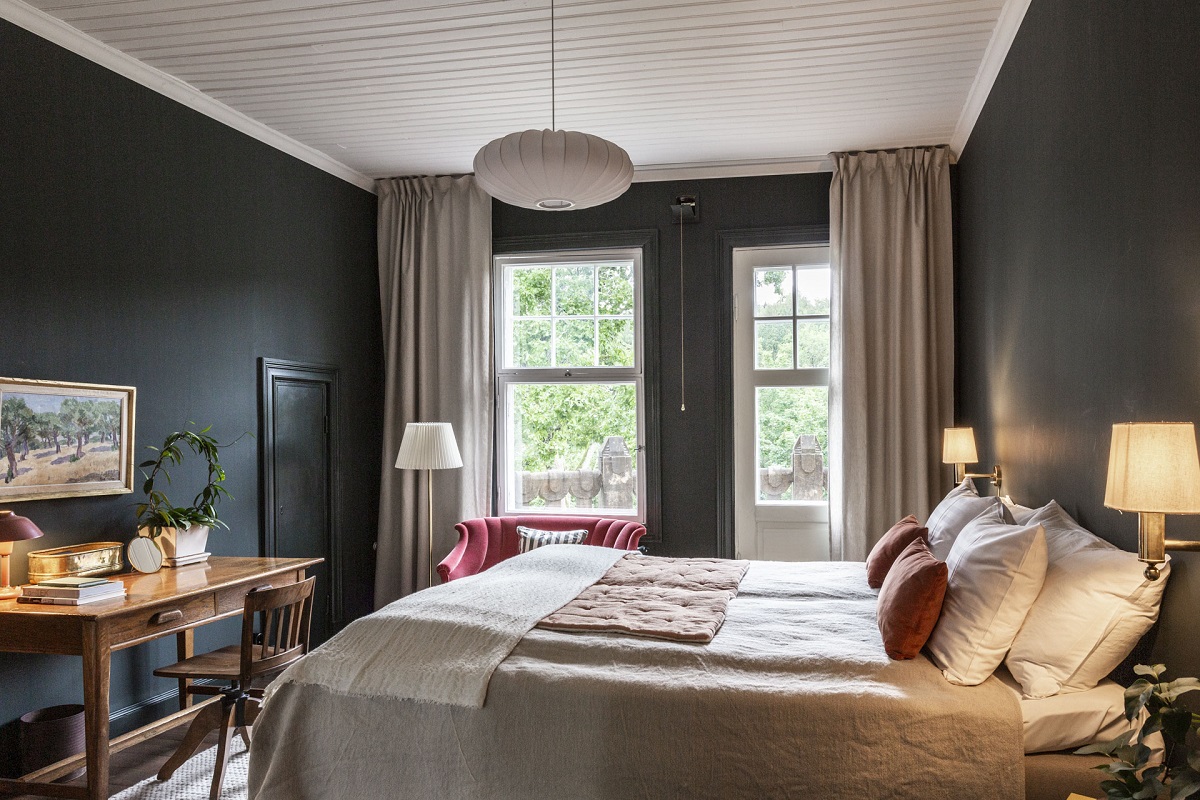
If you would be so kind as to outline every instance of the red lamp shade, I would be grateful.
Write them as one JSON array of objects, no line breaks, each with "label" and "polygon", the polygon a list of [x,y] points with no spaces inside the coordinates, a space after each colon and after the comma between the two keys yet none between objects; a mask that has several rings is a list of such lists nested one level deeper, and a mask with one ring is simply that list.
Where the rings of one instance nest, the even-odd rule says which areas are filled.
[{"label": "red lamp shade", "polygon": [[0,510],[0,600],[9,600],[19,595],[20,590],[12,588],[10,584],[9,558],[13,550],[13,542],[42,537],[43,533],[36,525],[26,518],[15,514],[9,510]]},{"label": "red lamp shade", "polygon": [[45,534],[32,522],[27,518],[17,515],[10,510],[0,510],[0,542],[11,542],[39,538]]}]

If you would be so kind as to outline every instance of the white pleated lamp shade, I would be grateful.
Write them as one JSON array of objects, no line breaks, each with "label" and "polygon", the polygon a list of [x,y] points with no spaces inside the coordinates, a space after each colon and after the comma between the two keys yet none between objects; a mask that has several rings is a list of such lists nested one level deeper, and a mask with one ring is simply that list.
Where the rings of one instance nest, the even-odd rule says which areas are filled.
[{"label": "white pleated lamp shade", "polygon": [[412,422],[406,426],[395,465],[396,469],[442,469],[459,468],[463,465],[451,423],[443,422]]},{"label": "white pleated lamp shade", "polygon": [[1170,514],[1200,514],[1200,465],[1193,423],[1121,423],[1113,425],[1108,474],[1104,505],[1118,510]]},{"label": "white pleated lamp shade", "polygon": [[474,157],[474,170],[477,181],[493,197],[514,206],[542,210],[578,210],[609,202],[624,193],[631,184],[634,172],[631,160],[622,148],[602,138],[582,132],[544,129],[520,131],[489,142]]}]

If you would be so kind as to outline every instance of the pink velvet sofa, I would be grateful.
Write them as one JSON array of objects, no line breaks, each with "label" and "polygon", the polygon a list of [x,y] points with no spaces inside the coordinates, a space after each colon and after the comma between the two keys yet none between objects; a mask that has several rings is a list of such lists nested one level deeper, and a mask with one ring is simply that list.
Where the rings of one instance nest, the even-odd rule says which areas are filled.
[{"label": "pink velvet sofa", "polygon": [[518,554],[518,525],[540,530],[557,531],[585,529],[590,532],[583,544],[626,550],[636,550],[640,539],[647,531],[641,523],[592,517],[531,515],[512,517],[489,517],[467,520],[455,526],[459,534],[459,541],[449,555],[438,564],[437,570],[443,582],[478,573],[502,561]]}]

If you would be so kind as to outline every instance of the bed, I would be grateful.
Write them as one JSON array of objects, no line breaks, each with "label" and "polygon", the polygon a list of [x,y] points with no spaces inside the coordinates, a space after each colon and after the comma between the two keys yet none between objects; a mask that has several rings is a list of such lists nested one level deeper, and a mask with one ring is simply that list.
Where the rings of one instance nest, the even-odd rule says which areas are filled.
[{"label": "bed", "polygon": [[[1025,797],[1023,722],[1018,695],[995,677],[971,687],[950,685],[928,660],[892,661],[884,652],[875,620],[876,592],[867,586],[863,563],[752,563],[713,642],[700,645],[621,635],[530,630],[491,674],[482,708],[416,701],[375,691],[359,693],[304,680],[284,679],[274,689],[256,725],[250,763],[251,800],[321,798],[580,798],[737,798],[874,797],[940,799]],[[501,566],[468,580],[487,581]]]},{"label": "bed", "polygon": [[[616,617],[632,615],[649,592],[626,594],[614,572],[674,575],[678,562],[593,547],[554,544],[497,564],[483,573],[412,595],[353,624],[276,681],[255,730],[250,767],[250,800],[322,798],[605,799],[853,797],[1063,800],[1070,791],[1099,798],[1102,757],[1072,755],[1075,747],[1110,740],[1125,730],[1122,687],[1106,679],[1156,621],[1170,563],[1156,582],[1146,579],[1135,554],[1124,552],[1079,525],[1053,500],[1037,510],[978,495],[969,479],[948,493],[924,524],[906,516],[881,538],[865,563],[750,563],[703,644],[609,633],[549,630],[534,625],[585,625],[608,618],[586,603],[614,592]],[[698,559],[697,575],[729,571],[732,562]],[[695,613],[698,601],[655,623],[668,628]]]}]

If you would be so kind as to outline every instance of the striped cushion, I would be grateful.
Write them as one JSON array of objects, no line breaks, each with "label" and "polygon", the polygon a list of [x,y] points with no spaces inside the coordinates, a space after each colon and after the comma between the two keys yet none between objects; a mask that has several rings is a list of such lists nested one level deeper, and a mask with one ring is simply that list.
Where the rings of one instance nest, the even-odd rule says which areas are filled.
[{"label": "striped cushion", "polygon": [[517,530],[519,537],[519,553],[526,553],[542,546],[556,544],[582,544],[588,535],[588,531],[583,529],[563,531],[548,531],[540,530],[518,525]]}]

